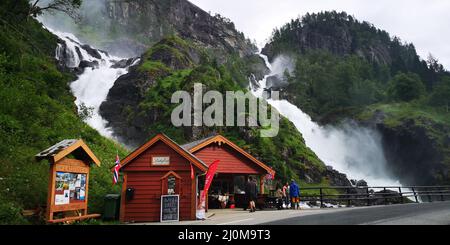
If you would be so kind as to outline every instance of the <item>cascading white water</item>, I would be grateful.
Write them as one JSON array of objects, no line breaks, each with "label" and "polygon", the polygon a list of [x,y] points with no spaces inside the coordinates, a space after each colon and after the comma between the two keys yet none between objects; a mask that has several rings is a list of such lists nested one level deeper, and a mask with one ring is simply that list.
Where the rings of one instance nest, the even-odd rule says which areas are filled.
[{"label": "cascading white water", "polygon": [[[109,91],[112,87],[117,79],[128,72],[128,68],[111,68],[115,61],[120,61],[122,58],[110,56],[106,53],[101,51],[97,51],[101,58],[94,57],[87,52],[79,40],[73,34],[55,31],[47,28],[53,33],[65,42],[65,47],[60,43],[56,49],[56,58],[65,64],[66,67],[73,68],[79,67],[81,61],[98,62],[98,66],[84,68],[83,73],[77,77],[79,78],[70,85],[72,92],[76,98],[76,104],[80,110],[82,106],[93,109],[91,116],[86,119],[87,123],[105,137],[113,138],[113,133],[111,129],[107,128],[107,121],[102,118],[99,113],[100,106],[106,99]],[[61,60],[63,56],[65,60]]]},{"label": "cascading white water", "polygon": [[[371,186],[400,186],[399,181],[390,176],[386,168],[387,164],[382,148],[380,135],[374,130],[367,128],[361,127],[355,124],[348,123],[340,127],[323,127],[312,121],[311,117],[309,116],[296,106],[285,100],[276,100],[269,99],[268,103],[278,110],[281,114],[290,120],[302,134],[308,147],[312,149],[323,162],[340,172],[347,174],[349,179],[364,180]],[[287,67],[288,63],[285,58],[276,59],[273,64],[270,64],[266,56],[260,55],[266,62],[267,66],[272,72],[259,82],[260,88],[255,88],[250,85],[255,96],[263,98],[268,76],[281,75]]]}]

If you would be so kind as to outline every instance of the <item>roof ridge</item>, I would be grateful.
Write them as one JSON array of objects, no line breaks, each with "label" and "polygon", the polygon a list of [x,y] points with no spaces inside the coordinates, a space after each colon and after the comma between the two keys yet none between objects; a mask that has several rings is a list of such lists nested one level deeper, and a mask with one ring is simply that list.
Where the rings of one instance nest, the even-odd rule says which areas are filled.
[{"label": "roof ridge", "polygon": [[193,148],[212,138],[219,136],[221,134],[217,134],[217,133],[215,134],[205,138],[193,141],[190,142],[185,144],[181,145],[181,147],[188,151]]}]

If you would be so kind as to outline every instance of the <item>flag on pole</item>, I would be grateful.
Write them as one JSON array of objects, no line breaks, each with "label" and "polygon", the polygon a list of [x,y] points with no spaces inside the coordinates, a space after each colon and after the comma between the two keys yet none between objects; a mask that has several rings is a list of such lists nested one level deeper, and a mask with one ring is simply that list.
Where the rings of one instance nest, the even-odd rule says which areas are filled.
[{"label": "flag on pole", "polygon": [[119,155],[117,153],[116,158],[116,160],[113,172],[113,183],[114,185],[118,183],[119,181],[119,172],[120,168],[121,168]]},{"label": "flag on pole", "polygon": [[206,196],[208,192],[210,186],[212,182],[217,169],[218,165],[220,161],[216,159],[216,161],[212,163],[209,167],[207,172],[205,178],[204,190],[200,192],[200,197],[199,202],[197,206],[197,210],[196,215],[197,219],[203,220],[205,219],[206,201]]},{"label": "flag on pole", "polygon": [[212,182],[218,166],[220,160],[217,160],[210,165],[206,174],[204,188],[203,194],[200,199],[200,201],[201,201],[205,200],[206,196],[206,193],[208,193],[210,186]]}]

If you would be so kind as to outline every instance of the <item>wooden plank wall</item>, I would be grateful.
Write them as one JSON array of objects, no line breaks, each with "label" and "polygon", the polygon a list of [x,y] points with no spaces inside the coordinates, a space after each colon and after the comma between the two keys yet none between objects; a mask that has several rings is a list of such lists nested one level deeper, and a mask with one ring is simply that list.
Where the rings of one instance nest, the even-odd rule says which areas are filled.
[{"label": "wooden plank wall", "polygon": [[[134,199],[130,201],[125,202],[125,206],[122,210],[123,214],[123,221],[128,222],[148,222],[160,220],[160,209],[161,195],[166,194],[162,192],[163,181],[161,178],[169,172],[173,171],[182,178],[181,181],[177,179],[177,185],[181,185],[180,193],[180,220],[190,220],[192,215],[192,198],[195,198],[195,193],[192,193],[192,182],[190,174],[190,163],[176,152],[162,142],[158,142],[124,167],[123,171],[127,173],[126,187],[135,189]],[[154,156],[170,156],[170,165],[162,167],[150,165]]]},{"label": "wooden plank wall", "polygon": [[266,172],[264,170],[248,159],[241,154],[230,147],[226,145],[219,146],[215,144],[212,144],[194,153],[195,156],[200,159],[208,165],[212,163],[217,160],[221,160],[220,161],[217,172],[222,173],[247,174],[260,174]]}]

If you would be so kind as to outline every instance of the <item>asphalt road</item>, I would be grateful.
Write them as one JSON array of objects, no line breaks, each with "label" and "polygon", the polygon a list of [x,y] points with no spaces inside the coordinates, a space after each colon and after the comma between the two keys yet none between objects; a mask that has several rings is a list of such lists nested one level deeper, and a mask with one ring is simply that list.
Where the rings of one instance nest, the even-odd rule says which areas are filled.
[{"label": "asphalt road", "polygon": [[412,204],[384,206],[378,206],[366,208],[362,208],[350,209],[339,212],[321,213],[282,219],[265,223],[263,225],[450,225],[450,202],[433,202],[435,203]]}]

